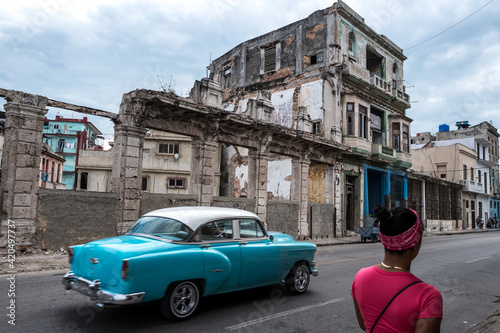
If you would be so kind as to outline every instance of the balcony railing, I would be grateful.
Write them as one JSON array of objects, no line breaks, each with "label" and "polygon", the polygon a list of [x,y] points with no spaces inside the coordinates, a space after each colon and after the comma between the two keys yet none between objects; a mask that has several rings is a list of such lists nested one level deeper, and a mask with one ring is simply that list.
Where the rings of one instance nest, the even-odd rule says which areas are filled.
[{"label": "balcony railing", "polygon": [[370,83],[374,85],[385,92],[389,92],[391,89],[391,84],[386,81],[377,75],[371,74],[370,81]]},{"label": "balcony railing", "polygon": [[392,89],[392,94],[399,99],[403,100],[408,103],[410,103],[409,99],[410,99],[409,95],[404,92],[403,90],[397,89]]},{"label": "balcony railing", "polygon": [[482,184],[481,183],[477,183],[473,181],[469,180],[461,180],[460,183],[462,186],[462,190],[468,192],[480,193],[484,193],[484,188]]}]

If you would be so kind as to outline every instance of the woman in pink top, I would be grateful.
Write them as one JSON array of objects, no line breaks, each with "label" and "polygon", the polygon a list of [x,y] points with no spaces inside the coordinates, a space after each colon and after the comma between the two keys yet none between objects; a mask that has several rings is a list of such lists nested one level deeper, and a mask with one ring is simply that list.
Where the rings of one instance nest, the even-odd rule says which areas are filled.
[{"label": "woman in pink top", "polygon": [[421,281],[410,272],[411,263],[419,253],[422,238],[423,228],[416,212],[410,209],[396,208],[390,210],[377,206],[375,211],[380,223],[380,237],[385,249],[384,261],[377,265],[361,269],[357,274],[353,282],[351,291],[358,321],[361,328],[367,332],[404,332],[427,333],[440,332],[440,327],[443,311],[443,303],[441,294],[436,288]]}]

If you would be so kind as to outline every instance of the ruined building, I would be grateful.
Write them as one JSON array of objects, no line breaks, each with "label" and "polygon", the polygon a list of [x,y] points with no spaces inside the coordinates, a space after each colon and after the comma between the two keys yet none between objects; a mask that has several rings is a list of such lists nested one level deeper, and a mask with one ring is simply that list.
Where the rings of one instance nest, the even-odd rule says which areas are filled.
[{"label": "ruined building", "polygon": [[[371,210],[375,204],[403,207],[407,202],[405,170],[411,165],[410,146],[410,120],[405,112],[411,105],[402,85],[404,56],[401,49],[384,36],[379,35],[366,25],[363,18],[339,0],[334,5],[280,29],[242,43],[210,64],[210,76],[196,82],[188,99],[168,92],[137,90],[124,94],[118,113],[74,105],[27,93],[0,89],[0,96],[6,99],[5,145],[0,198],[2,206],[2,238],[5,239],[8,220],[14,221],[20,244],[25,247],[35,246],[51,249],[122,233],[142,214],[158,208],[185,205],[236,207],[255,212],[266,224],[268,229],[285,232],[299,239],[340,237],[373,219]],[[101,170],[102,179],[95,191],[66,191],[40,189],[38,179],[45,113],[50,106],[108,118],[115,123],[111,170]],[[149,153],[166,153],[167,163],[189,163],[189,170],[179,175],[182,193],[149,193],[143,189],[153,188],[153,180],[164,179],[144,162]],[[149,149],[146,136],[152,129],[184,137],[177,158],[175,145],[165,144],[158,151]],[[81,175],[92,170],[82,160],[78,188],[82,188]]]},{"label": "ruined building", "polygon": [[[403,84],[403,63],[406,58],[401,49],[386,37],[378,34],[365,24],[364,19],[339,0],[331,7],[314,13],[302,20],[242,43],[214,61],[209,66],[211,79],[220,84],[223,90],[222,108],[240,115],[272,123],[288,129],[302,132],[346,145],[351,149],[335,156],[335,162],[331,164],[309,158],[298,159],[304,164],[308,184],[307,203],[334,203],[340,230],[356,230],[364,220],[371,220],[373,205],[404,206],[406,198],[406,181],[405,170],[411,166],[410,143],[410,125],[412,120],[405,115],[410,103]],[[222,192],[228,196],[246,196],[248,173],[245,167],[247,163],[245,148],[233,146],[223,148]],[[269,165],[268,197],[294,201],[291,176],[297,158],[282,156],[270,156]]]}]

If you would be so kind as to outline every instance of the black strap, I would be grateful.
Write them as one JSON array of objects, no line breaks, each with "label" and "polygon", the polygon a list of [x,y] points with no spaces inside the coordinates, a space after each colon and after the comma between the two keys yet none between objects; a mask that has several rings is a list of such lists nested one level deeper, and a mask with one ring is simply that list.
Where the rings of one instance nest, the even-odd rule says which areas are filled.
[{"label": "black strap", "polygon": [[402,289],[395,295],[393,297],[387,304],[378,317],[374,323],[371,328],[370,333],[374,331],[373,330],[375,326],[378,322],[380,318],[381,318],[383,314],[396,297],[400,294],[405,290],[411,286],[418,283],[422,282],[424,281],[419,280],[417,281],[415,281],[409,284]]}]

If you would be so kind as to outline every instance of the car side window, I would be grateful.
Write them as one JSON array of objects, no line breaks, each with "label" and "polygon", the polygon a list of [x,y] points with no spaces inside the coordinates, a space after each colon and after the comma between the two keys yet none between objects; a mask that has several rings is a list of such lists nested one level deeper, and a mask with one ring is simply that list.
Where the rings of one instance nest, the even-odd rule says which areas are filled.
[{"label": "car side window", "polygon": [[258,221],[251,219],[244,219],[239,221],[240,237],[241,238],[258,238],[266,236],[263,230],[262,227]]},{"label": "car side window", "polygon": [[214,241],[228,239],[233,239],[233,233],[232,220],[220,220],[213,222],[207,223],[200,228],[197,234],[201,237],[196,237],[202,241]]}]

